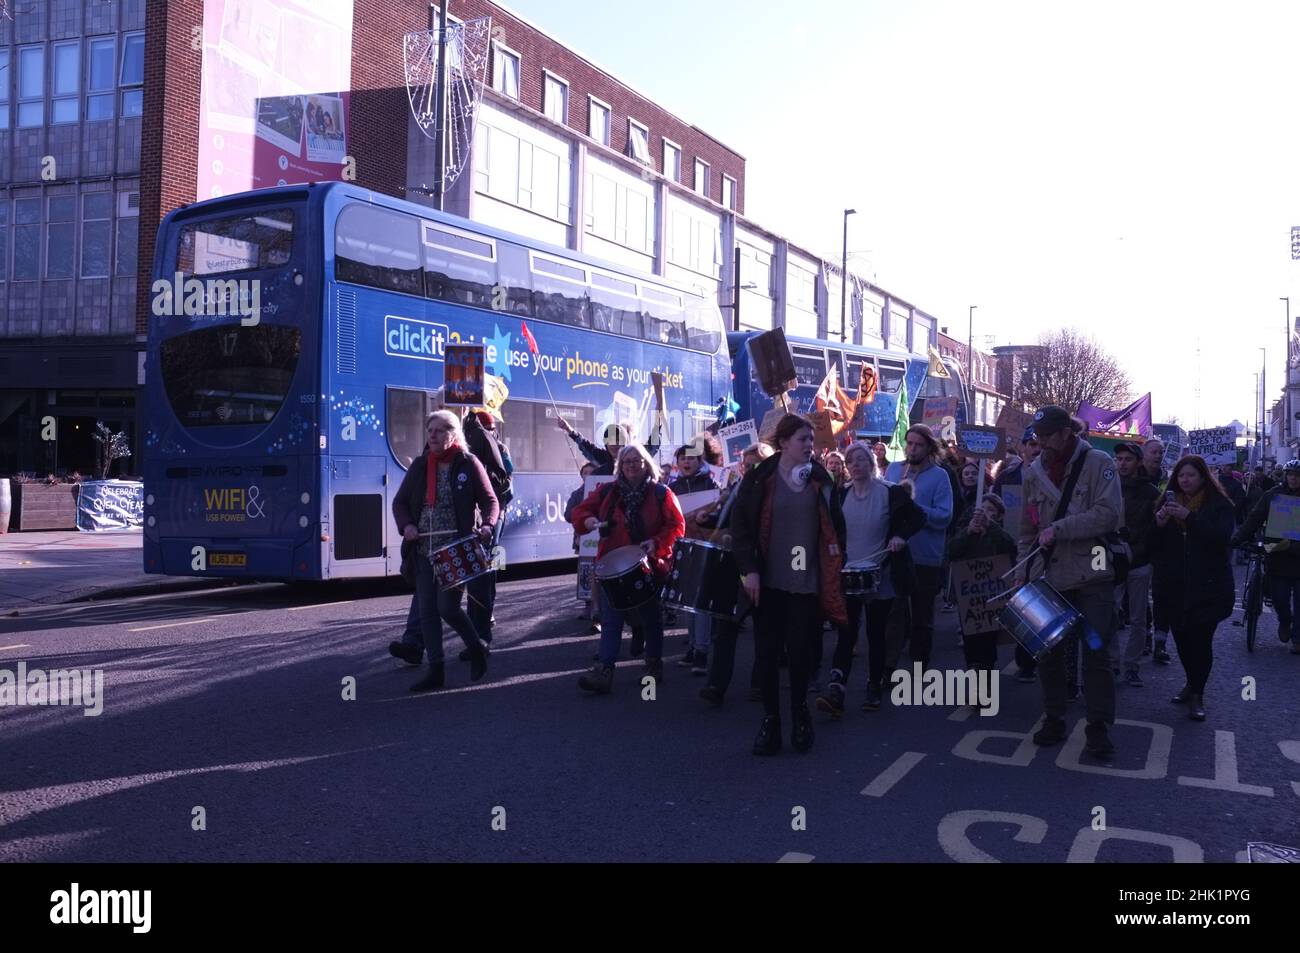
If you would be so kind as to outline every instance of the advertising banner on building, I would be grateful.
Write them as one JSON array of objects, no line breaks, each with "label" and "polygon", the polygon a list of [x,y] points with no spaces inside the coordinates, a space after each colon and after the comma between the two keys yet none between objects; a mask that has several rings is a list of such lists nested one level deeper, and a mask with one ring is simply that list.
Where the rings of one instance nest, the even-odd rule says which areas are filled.
[{"label": "advertising banner on building", "polygon": [[113,480],[83,482],[79,487],[76,525],[79,530],[89,532],[98,532],[142,527],[144,498],[143,483]]},{"label": "advertising banner on building", "polygon": [[201,200],[264,187],[350,178],[348,156],[353,0],[206,0],[202,33],[202,79],[196,195]]}]

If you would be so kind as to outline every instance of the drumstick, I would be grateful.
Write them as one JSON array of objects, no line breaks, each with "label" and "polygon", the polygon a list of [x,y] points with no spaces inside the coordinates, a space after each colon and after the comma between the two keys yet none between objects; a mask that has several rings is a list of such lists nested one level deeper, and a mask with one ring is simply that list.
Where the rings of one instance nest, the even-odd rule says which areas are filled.
[{"label": "drumstick", "polygon": [[1005,579],[1015,573],[1019,568],[1027,563],[1035,557],[1044,547],[1038,546],[1033,550],[1023,559],[1015,565],[1006,573],[998,578]]}]

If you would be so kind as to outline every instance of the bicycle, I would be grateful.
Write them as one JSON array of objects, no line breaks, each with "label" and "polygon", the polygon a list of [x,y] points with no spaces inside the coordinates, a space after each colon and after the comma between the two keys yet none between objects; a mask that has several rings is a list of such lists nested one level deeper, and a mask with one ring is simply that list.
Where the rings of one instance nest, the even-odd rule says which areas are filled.
[{"label": "bicycle", "polygon": [[1241,547],[1247,554],[1248,560],[1242,599],[1247,650],[1253,652],[1255,645],[1259,618],[1262,613],[1264,601],[1264,549],[1261,544],[1254,542]]}]

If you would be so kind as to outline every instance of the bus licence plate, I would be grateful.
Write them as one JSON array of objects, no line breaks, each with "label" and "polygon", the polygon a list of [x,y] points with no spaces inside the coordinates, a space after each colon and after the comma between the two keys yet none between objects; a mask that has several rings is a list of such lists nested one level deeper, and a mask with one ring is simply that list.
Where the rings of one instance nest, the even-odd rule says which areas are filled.
[{"label": "bus licence plate", "polygon": [[246,567],[246,554],[242,553],[211,553],[209,556],[209,565],[213,566],[232,567]]}]

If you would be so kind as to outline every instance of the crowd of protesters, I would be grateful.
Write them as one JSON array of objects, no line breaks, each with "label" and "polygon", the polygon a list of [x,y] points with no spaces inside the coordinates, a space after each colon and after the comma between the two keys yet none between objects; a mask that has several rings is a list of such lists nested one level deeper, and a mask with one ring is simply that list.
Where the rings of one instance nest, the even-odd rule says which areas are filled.
[{"label": "crowd of protesters", "polygon": [[[844,716],[860,632],[865,631],[867,659],[862,711],[878,711],[903,654],[926,669],[932,658],[936,604],[948,602],[951,563],[996,556],[1015,563],[1006,593],[1042,579],[1077,610],[1081,622],[1059,647],[1035,653],[1016,645],[1017,681],[1040,683],[1045,716],[1032,741],[1049,746],[1066,740],[1066,708],[1082,694],[1087,714],[1085,750],[1102,761],[1111,759],[1118,684],[1141,689],[1143,659],[1171,665],[1170,637],[1187,680],[1172,700],[1203,721],[1216,629],[1233,611],[1236,597],[1230,550],[1269,530],[1269,511],[1281,497],[1300,497],[1300,459],[1271,470],[1212,469],[1199,456],[1185,455],[1166,471],[1161,441],[1119,442],[1110,454],[1089,445],[1082,423],[1061,407],[1047,406],[998,461],[970,458],[920,424],[910,427],[899,454],[877,440],[815,453],[815,430],[808,418],[787,413],[766,440],[745,449],[737,466],[726,468],[717,438],[702,433],[661,468],[655,445],[639,446],[624,427],[610,426],[600,447],[558,422],[587,458],[579,476],[611,478],[575,488],[563,513],[573,527],[575,553],[584,534],[598,533],[597,563],[617,550],[639,548],[653,578],[656,597],[632,610],[613,605],[594,581],[585,614],[602,640],[592,668],[577,684],[590,695],[611,693],[625,625],[631,629],[630,655],[645,658],[646,674],[664,681],[664,626],[675,618],[657,594],[672,569],[677,540],[696,539],[731,552],[741,583],[736,611],[727,617],[692,612],[687,652],[676,661],[704,679],[701,699],[721,706],[732,680],[738,637],[749,620],[754,624],[755,656],[748,697],[764,705],[753,753],[772,756],[782,748],[782,710],[788,707],[791,745],[800,752],[813,747],[815,728],[807,697],[834,719]],[[431,670],[412,690],[435,690],[444,684],[440,624],[447,621],[463,638],[473,681],[486,674],[495,586],[471,587],[471,613],[461,611],[457,588],[441,587],[428,566],[430,531],[477,532],[486,544],[498,541],[503,510],[497,499],[509,485],[508,452],[495,440],[489,414],[477,415],[462,432],[454,415],[443,412],[430,417],[428,454],[409,470],[393,513],[419,557],[408,635],[392,654],[415,663],[426,649]],[[1300,655],[1300,546],[1266,536],[1268,590],[1279,619],[1279,637]],[[967,669],[997,677],[999,640],[993,632],[960,633]],[[858,591],[842,581],[841,569],[868,563],[879,569],[873,589]],[[820,678],[827,631],[836,639],[826,679]],[[781,703],[781,668],[788,669],[788,703]]]}]

